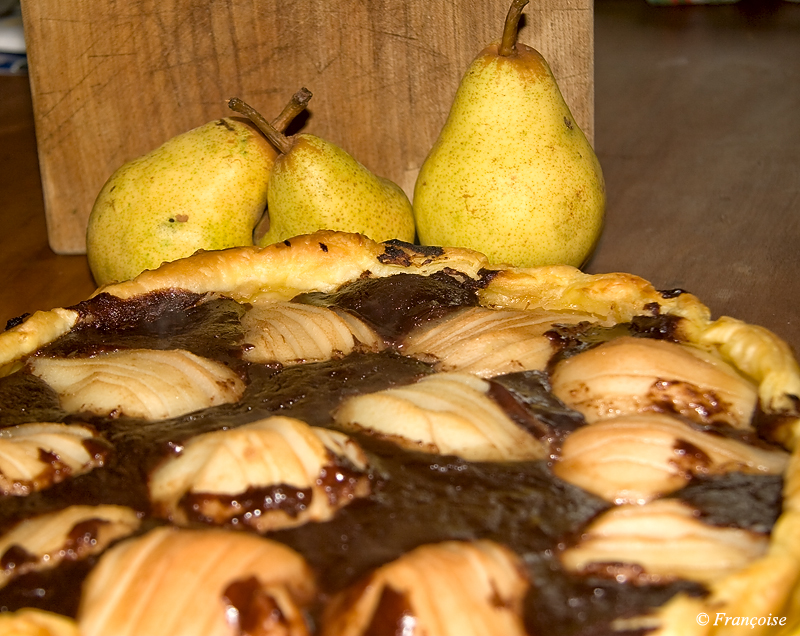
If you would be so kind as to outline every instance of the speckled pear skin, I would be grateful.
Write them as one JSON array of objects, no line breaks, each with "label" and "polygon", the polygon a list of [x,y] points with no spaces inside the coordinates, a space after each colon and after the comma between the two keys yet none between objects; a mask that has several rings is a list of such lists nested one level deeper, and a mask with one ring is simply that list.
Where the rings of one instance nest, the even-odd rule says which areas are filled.
[{"label": "speckled pear skin", "polygon": [[156,149],[121,166],[108,180],[100,191],[90,215],[87,231],[87,255],[91,271],[98,285],[131,279],[145,269],[155,269],[164,262],[191,255],[199,249],[212,250],[252,244],[254,227],[266,208],[268,177],[277,153],[268,141],[250,123],[238,118],[225,118],[210,122],[172,138]]},{"label": "speckled pear skin", "polygon": [[498,54],[498,42],[487,46],[469,67],[458,88],[449,116],[416,181],[413,204],[418,235],[422,244],[466,247],[485,253],[492,263],[523,267],[563,264],[580,267],[591,253],[601,233],[605,207],[605,188],[601,168],[593,149],[573,119],[546,61],[536,50],[519,43],[507,58]]},{"label": "speckled pear skin", "polygon": [[292,138],[294,145],[288,153],[277,158],[269,179],[268,200],[270,227],[266,234],[258,240],[258,245],[269,245],[298,235],[311,233],[321,229],[360,233],[377,242],[392,239],[414,242],[415,234],[414,219],[410,201],[401,188],[389,180],[375,175],[339,146],[310,134],[300,134]]}]

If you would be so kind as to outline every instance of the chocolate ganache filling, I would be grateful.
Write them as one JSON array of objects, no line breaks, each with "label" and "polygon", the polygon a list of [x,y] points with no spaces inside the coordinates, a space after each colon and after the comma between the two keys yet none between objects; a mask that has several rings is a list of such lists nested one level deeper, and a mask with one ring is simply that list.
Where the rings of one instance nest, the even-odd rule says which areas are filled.
[{"label": "chocolate ganache filling", "polygon": [[[680,592],[703,596],[703,585],[680,580],[657,585],[635,586],[600,577],[567,573],[556,558],[559,550],[611,504],[555,477],[550,470],[551,459],[516,462],[475,462],[401,449],[388,441],[362,433],[351,434],[368,456],[372,494],[338,511],[332,520],[271,532],[266,535],[299,550],[317,574],[324,595],[338,592],[376,568],[423,544],[452,539],[493,539],[520,554],[532,581],[525,603],[525,625],[531,634],[586,636],[611,632],[611,622],[618,618],[641,615]],[[75,329],[43,349],[42,355],[78,357],[127,348],[182,349],[225,363],[248,383],[242,400],[167,420],[145,421],[123,416],[114,418],[69,415],[59,407],[57,396],[38,378],[23,371],[0,379],[0,414],[4,426],[37,421],[87,423],[98,431],[106,455],[100,467],[24,497],[4,496],[0,508],[0,530],[4,532],[23,519],[74,504],[117,504],[131,507],[143,516],[142,533],[163,522],[152,511],[148,495],[148,474],[164,458],[179,451],[188,439],[200,433],[242,425],[274,414],[295,417],[315,426],[336,428],[330,413],[347,397],[411,383],[434,371],[431,365],[388,350],[378,353],[356,352],[338,359],[292,366],[246,363],[241,356],[244,340],[240,319],[247,308],[228,298],[169,290],[126,301],[102,294],[75,307],[81,316]],[[356,280],[332,294],[303,294],[295,302],[341,308],[369,323],[391,345],[413,328],[465,306],[477,305],[478,282],[442,272],[428,277],[408,274]],[[684,498],[712,523],[741,526],[768,533],[780,511],[781,478],[734,474],[697,480],[672,496]],[[563,405],[550,392],[545,372],[522,372],[492,378],[489,396],[518,424],[557,450],[568,433],[585,424],[582,416]],[[64,562],[56,568],[21,576],[0,590],[0,611],[35,606],[73,616],[77,610],[81,582],[98,557]],[[607,330],[581,325],[554,330],[550,335],[566,355],[624,333],[641,337],[674,338],[674,317],[653,315]],[[252,493],[252,507],[263,505],[268,493]],[[1,557],[4,563],[25,557],[12,549]],[[204,528],[210,520],[198,513],[191,520]],[[242,590],[228,590],[232,599],[242,596]],[[283,499],[286,507],[299,500],[295,496]]]}]

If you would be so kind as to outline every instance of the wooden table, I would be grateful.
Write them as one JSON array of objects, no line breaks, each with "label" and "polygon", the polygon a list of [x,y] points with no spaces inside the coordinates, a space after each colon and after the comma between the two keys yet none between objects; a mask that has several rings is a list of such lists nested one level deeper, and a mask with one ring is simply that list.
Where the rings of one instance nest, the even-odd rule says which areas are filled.
[{"label": "wooden table", "polygon": [[800,353],[800,51],[800,5],[788,2],[757,0],[728,5],[684,7],[652,7],[641,1],[599,0],[595,3],[596,55],[596,146],[606,179],[608,196],[607,228],[588,271],[630,271],[652,281],[660,289],[682,288],[697,294],[717,315],[730,315],[768,327],[787,340]]},{"label": "wooden table", "polygon": [[[696,294],[718,315],[728,314],[772,329],[800,351],[800,248],[800,34],[800,4],[763,0],[745,0],[733,5],[682,7],[653,7],[640,0],[597,0],[595,7],[596,83],[596,147],[605,172],[608,194],[607,228],[587,271],[628,271],[645,277],[661,289],[683,288]],[[26,78],[2,77],[0,85],[0,323],[27,311],[73,304],[95,289],[84,256],[57,256],[48,248],[29,91]]]}]

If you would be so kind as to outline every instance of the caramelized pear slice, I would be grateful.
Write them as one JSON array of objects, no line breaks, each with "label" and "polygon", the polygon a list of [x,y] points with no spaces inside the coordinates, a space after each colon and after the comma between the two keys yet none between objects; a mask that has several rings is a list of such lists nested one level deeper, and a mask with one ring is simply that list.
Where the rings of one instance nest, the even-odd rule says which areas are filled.
[{"label": "caramelized pear slice", "polygon": [[108,449],[104,448],[101,442],[95,442],[95,433],[90,428],[76,424],[44,423],[29,423],[0,429],[0,490],[1,494],[22,496],[48,487],[65,479],[87,473],[95,467],[103,465]]},{"label": "caramelized pear slice", "polygon": [[26,573],[55,567],[63,560],[79,560],[91,555],[100,553],[113,541],[131,534],[140,526],[140,520],[136,512],[126,507],[109,505],[96,506],[74,505],[61,510],[21,521],[0,538],[0,562],[3,568],[0,572],[0,587],[4,586],[11,580]]},{"label": "caramelized pear slice", "polygon": [[76,622],[72,619],[65,616],[42,610],[30,608],[24,608],[14,612],[0,613],[0,633],[12,636],[80,636]]},{"label": "caramelized pear slice", "polygon": [[316,586],[312,572],[301,556],[285,545],[251,534],[212,529],[194,530],[160,527],[140,537],[121,542],[104,554],[85,582],[77,619],[81,636],[140,636],[255,635],[308,636],[309,632],[302,612],[315,596]]},{"label": "caramelized pear slice", "polygon": [[371,492],[366,458],[357,444],[341,433],[311,426],[292,418],[275,416],[228,430],[221,430],[203,434],[189,440],[179,454],[165,461],[151,474],[150,493],[157,514],[181,525],[197,522],[252,528],[260,532],[299,525],[311,521],[327,521],[342,507]]},{"label": "caramelized pear slice", "polygon": [[356,350],[381,351],[385,346],[382,339],[362,321],[344,311],[291,302],[256,303],[241,319],[245,332],[245,339],[249,346],[245,348],[244,356],[247,361],[258,363],[279,362],[285,366],[306,362],[317,362],[345,356]]},{"label": "caramelized pear slice", "polygon": [[556,324],[572,324],[585,321],[596,322],[595,318],[587,314],[551,312],[540,310],[496,310],[480,307],[472,307],[458,312],[440,321],[414,331],[405,339],[401,349],[408,355],[435,362],[437,370],[444,371],[459,370],[487,378],[503,374],[527,370],[544,370],[556,349],[552,340],[545,335]]},{"label": "caramelized pear slice", "polygon": [[395,634],[434,634],[438,636],[485,636],[489,634],[508,636],[522,636],[526,634],[521,617],[523,599],[529,585],[519,558],[506,548],[490,541],[482,540],[474,542],[453,541],[423,546],[376,570],[368,578],[333,598],[324,612],[321,636],[362,636],[379,633],[378,626],[391,626]]},{"label": "caramelized pear slice", "polygon": [[766,553],[769,543],[769,536],[738,528],[713,526],[700,521],[692,508],[678,501],[664,499],[641,505],[624,505],[613,508],[599,517],[582,533],[580,543],[562,552],[561,560],[567,569],[573,572],[613,578],[620,582],[629,581],[636,584],[657,584],[680,579],[690,580],[705,584],[735,572]]},{"label": "caramelized pear slice", "polygon": [[758,399],[756,386],[723,360],[697,348],[666,341],[643,338],[623,337],[593,348],[562,361],[553,372],[551,380],[553,393],[567,405],[581,412],[589,422],[621,415],[645,412],[670,412],[679,414],[700,424],[722,424],[741,429],[748,428]]},{"label": "caramelized pear slice", "polygon": [[441,455],[456,455],[471,461],[494,461],[543,459],[547,454],[545,447],[535,437],[511,420],[497,403],[488,396],[489,382],[476,376],[458,372],[449,372],[427,376],[413,384],[358,396],[346,400],[334,413],[335,422],[346,428],[365,431],[391,439],[403,447]]},{"label": "caramelized pear slice", "polygon": [[695,475],[717,475],[732,471],[758,474],[782,474],[789,462],[789,455],[785,450],[759,448],[737,440],[697,430],[674,417],[661,414],[641,414],[604,420],[572,432],[563,444],[561,456],[553,467],[553,472],[560,478],[614,503],[642,503],[685,486]]},{"label": "caramelized pear slice", "polygon": [[105,353],[86,358],[59,358],[37,357],[28,362],[31,372],[41,378],[58,393],[62,408],[71,413],[89,413],[106,416],[126,416],[151,420],[171,418],[212,406],[237,401],[244,392],[244,383],[239,376],[221,363],[203,358],[184,350],[158,350],[140,349]]}]

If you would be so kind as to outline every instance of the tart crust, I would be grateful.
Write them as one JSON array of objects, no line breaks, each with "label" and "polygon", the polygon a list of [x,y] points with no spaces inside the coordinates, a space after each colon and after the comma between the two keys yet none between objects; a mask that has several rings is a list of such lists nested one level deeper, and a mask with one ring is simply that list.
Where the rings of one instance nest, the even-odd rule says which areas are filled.
[{"label": "tart crust", "polygon": [[[653,615],[630,620],[655,629],[651,634],[688,636],[712,634],[790,634],[800,625],[800,421],[800,369],[788,345],[770,331],[726,316],[713,320],[707,307],[691,294],[659,292],[650,283],[634,275],[621,273],[588,275],[573,267],[561,266],[521,269],[490,265],[484,255],[467,249],[420,247],[398,242],[376,243],[360,235],[322,231],[263,248],[245,247],[197,254],[145,272],[134,279],[102,287],[93,295],[106,294],[126,299],[157,290],[179,289],[197,293],[214,293],[247,303],[269,300],[285,301],[305,292],[331,292],[343,284],[361,277],[384,277],[400,273],[430,275],[440,271],[456,272],[483,283],[477,293],[482,307],[588,313],[605,322],[626,322],[639,315],[669,314],[681,318],[678,325],[681,340],[722,357],[758,387],[759,408],[768,415],[781,417],[774,436],[793,453],[784,477],[783,512],[773,530],[766,554],[736,573],[713,581],[705,598],[676,595]],[[38,312],[0,335],[0,376],[18,369],[26,356],[71,330],[82,318],[77,307]],[[730,616],[779,616],[787,619],[783,627],[714,626],[714,618],[721,613]],[[700,625],[697,616],[703,612],[711,617],[709,624]]]}]

